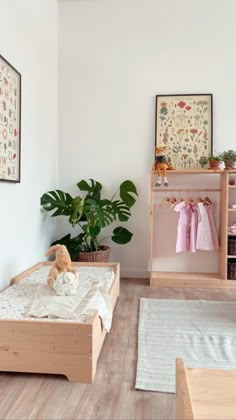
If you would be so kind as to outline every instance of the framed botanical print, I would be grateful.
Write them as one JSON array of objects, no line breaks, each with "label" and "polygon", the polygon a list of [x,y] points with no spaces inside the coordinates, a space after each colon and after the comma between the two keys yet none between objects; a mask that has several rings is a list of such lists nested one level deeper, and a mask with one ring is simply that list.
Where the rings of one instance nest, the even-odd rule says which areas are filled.
[{"label": "framed botanical print", "polygon": [[166,154],[172,165],[177,169],[187,169],[203,167],[207,162],[207,158],[212,152],[212,117],[213,111],[212,94],[182,94],[178,95],[156,95],[156,125],[155,146],[166,146]]},{"label": "framed botanical print", "polygon": [[0,181],[16,182],[20,182],[20,163],[21,129],[21,75],[4,57],[0,55]]}]

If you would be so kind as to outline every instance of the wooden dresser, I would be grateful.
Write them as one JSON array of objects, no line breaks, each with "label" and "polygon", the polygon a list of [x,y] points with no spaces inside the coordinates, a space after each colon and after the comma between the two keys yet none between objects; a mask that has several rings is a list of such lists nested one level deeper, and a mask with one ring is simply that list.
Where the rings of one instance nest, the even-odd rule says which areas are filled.
[{"label": "wooden dresser", "polygon": [[177,359],[176,364],[176,420],[219,420],[236,419],[236,371],[211,369],[189,368],[185,368],[183,359]]}]

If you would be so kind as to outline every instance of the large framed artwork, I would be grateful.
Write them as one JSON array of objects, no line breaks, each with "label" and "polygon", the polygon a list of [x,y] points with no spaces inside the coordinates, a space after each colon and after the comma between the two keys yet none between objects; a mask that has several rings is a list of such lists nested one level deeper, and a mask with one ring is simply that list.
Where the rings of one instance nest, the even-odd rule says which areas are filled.
[{"label": "large framed artwork", "polygon": [[177,169],[187,169],[203,167],[207,162],[207,158],[212,152],[212,137],[213,129],[212,125],[213,111],[213,94],[182,94],[178,95],[156,95],[156,127],[155,146],[166,146],[166,154],[172,165]]},{"label": "large framed artwork", "polygon": [[20,162],[21,140],[21,75],[4,57],[0,55],[0,181],[16,182],[20,182]]}]

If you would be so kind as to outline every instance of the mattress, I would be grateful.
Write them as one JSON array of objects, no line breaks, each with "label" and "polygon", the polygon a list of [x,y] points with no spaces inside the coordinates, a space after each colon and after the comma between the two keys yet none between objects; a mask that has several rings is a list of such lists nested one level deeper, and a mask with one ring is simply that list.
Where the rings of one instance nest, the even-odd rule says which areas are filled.
[{"label": "mattress", "polygon": [[[20,282],[9,287],[0,293],[0,319],[9,320],[34,320],[35,318],[29,315],[30,309],[40,285],[46,285],[48,272],[50,270],[50,266],[43,266],[33,272],[20,281]],[[108,292],[113,282],[115,275],[114,270],[110,267],[77,267],[79,274],[79,285],[77,293],[82,301],[92,287],[96,286]],[[87,322],[94,313],[94,310],[90,309],[77,314],[73,321],[78,322]],[[71,319],[57,318],[53,318],[53,321],[58,322],[71,322]],[[52,320],[51,318],[45,317],[40,319],[40,321],[48,322]]]}]

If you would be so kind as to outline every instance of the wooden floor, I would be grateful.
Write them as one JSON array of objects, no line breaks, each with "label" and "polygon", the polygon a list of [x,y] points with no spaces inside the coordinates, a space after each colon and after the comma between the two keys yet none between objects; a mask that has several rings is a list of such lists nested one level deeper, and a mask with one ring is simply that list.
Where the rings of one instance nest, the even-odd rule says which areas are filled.
[{"label": "wooden floor", "polygon": [[145,280],[122,279],[121,284],[121,293],[114,314],[113,325],[111,331],[107,336],[101,352],[96,376],[93,384],[72,384],[63,376],[27,374],[0,373],[0,419],[39,419],[43,420],[62,419],[89,419],[93,420],[100,419],[120,419],[127,420],[141,419],[145,420],[160,419],[174,419],[174,395],[154,392],[138,391],[134,389],[137,354],[137,337],[139,297],[156,298],[187,299],[236,300],[236,290],[227,291],[219,290],[150,288]]}]

